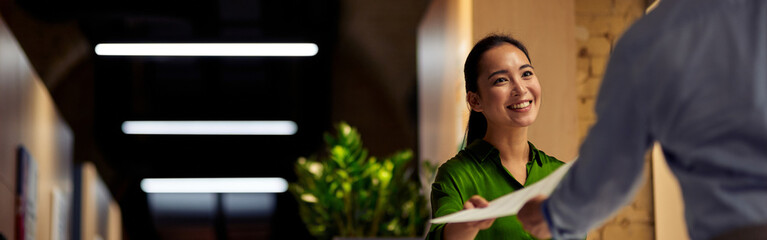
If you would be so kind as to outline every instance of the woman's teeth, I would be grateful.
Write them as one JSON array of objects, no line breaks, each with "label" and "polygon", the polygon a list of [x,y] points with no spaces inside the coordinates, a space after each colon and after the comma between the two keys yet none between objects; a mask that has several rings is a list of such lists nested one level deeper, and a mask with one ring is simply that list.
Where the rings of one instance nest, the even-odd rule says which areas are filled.
[{"label": "woman's teeth", "polygon": [[522,103],[511,105],[512,110],[513,109],[519,109],[524,108],[530,105],[531,103],[531,101],[527,101]]}]

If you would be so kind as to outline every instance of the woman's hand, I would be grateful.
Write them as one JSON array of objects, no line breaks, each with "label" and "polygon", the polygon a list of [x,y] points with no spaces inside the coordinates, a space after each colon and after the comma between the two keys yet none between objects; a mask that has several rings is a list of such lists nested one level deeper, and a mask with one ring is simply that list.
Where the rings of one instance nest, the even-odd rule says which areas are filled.
[{"label": "woman's hand", "polygon": [[[479,231],[489,228],[494,222],[495,218],[491,218],[493,219],[489,219],[471,222],[454,223],[450,223],[445,226],[444,233],[444,239],[474,239]],[[464,205],[464,209],[483,208],[488,206],[489,202],[480,196],[478,195],[473,195]]]}]

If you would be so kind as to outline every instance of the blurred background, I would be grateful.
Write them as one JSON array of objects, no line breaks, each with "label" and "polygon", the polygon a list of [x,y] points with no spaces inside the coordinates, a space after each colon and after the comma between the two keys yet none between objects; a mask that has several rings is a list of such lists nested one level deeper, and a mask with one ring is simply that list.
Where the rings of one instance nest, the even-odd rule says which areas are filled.
[{"label": "blurred background", "polygon": [[[289,192],[265,193],[148,193],[140,187],[142,178],[281,178],[292,183],[299,179],[294,169],[300,157],[326,154],[323,132],[333,132],[336,123],[344,121],[358,130],[371,155],[386,156],[400,150],[412,150],[413,162],[407,165],[417,171],[410,179],[424,187],[420,194],[428,197],[429,171],[421,162],[438,165],[458,153],[468,117],[462,78],[463,61],[474,42],[491,33],[508,33],[526,43],[544,89],[545,103],[536,124],[530,129],[531,141],[548,153],[566,161],[575,157],[577,146],[595,120],[592,105],[613,44],[630,24],[641,16],[653,0],[569,0],[537,2],[530,1],[414,0],[369,1],[345,0],[305,0],[99,1],[0,0],[0,181],[0,234],[11,240],[18,236],[18,187],[22,182],[18,146],[23,146],[36,162],[36,202],[34,239],[313,239],[301,218],[299,200]],[[100,56],[93,51],[97,43],[315,43],[318,49],[316,55],[298,57],[156,56]],[[193,121],[292,121],[298,130],[288,135],[165,135],[127,134],[122,127],[126,121]],[[655,210],[652,180],[630,207],[588,238],[659,239]]]}]

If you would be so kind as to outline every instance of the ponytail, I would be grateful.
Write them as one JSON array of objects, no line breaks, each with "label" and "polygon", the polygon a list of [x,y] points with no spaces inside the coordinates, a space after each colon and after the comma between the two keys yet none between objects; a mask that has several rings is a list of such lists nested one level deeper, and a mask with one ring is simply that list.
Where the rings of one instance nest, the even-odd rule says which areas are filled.
[{"label": "ponytail", "polygon": [[470,114],[467,129],[467,134],[466,141],[464,146],[467,146],[475,141],[484,137],[486,133],[487,129],[487,121],[485,117],[482,113],[471,110]]}]

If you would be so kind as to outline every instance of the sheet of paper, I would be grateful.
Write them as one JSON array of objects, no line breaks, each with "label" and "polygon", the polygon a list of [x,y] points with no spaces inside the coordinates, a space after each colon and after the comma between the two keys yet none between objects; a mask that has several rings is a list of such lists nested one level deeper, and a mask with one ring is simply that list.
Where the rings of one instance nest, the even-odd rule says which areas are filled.
[{"label": "sheet of paper", "polygon": [[507,194],[490,202],[488,207],[464,210],[440,217],[432,219],[431,223],[439,224],[442,223],[467,222],[507,216],[516,215],[517,213],[528,200],[539,195],[550,195],[575,161],[575,160],[561,166],[556,170],[546,177],[535,183],[518,191]]}]

